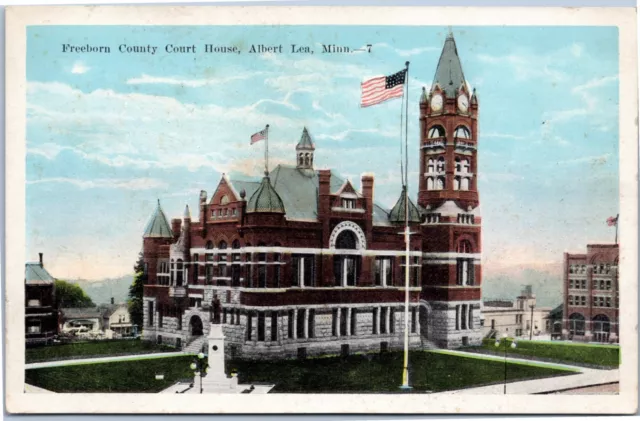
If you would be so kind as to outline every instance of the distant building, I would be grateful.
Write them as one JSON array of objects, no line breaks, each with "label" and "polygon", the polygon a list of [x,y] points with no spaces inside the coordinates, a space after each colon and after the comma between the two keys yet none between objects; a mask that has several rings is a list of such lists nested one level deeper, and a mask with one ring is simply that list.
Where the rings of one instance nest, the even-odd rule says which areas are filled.
[{"label": "distant building", "polygon": [[587,246],[587,254],[564,254],[564,315],[562,337],[566,339],[580,341],[607,342],[619,342],[619,330],[618,325],[619,317],[618,266],[619,248],[617,244],[592,244]]},{"label": "distant building", "polygon": [[25,268],[25,336],[27,345],[51,343],[54,337],[58,332],[58,314],[55,308],[55,280],[44,267],[43,262],[43,254],[39,253],[40,258],[38,263],[26,263]]},{"label": "distant building", "polygon": [[104,313],[103,316],[106,321],[104,326],[107,331],[112,331],[111,335],[117,337],[129,336],[133,334],[133,327],[127,303],[115,305],[109,306]]},{"label": "distant building", "polygon": [[65,308],[61,309],[62,317],[62,324],[61,331],[64,333],[82,333],[98,335],[104,330],[104,325],[103,318],[104,310],[96,307],[91,307],[87,308]]},{"label": "distant building", "polygon": [[563,315],[563,310],[564,304],[560,304],[555,308],[551,311],[547,317],[548,323],[547,323],[550,327],[549,331],[552,340],[555,339],[562,339]]},{"label": "distant building", "polygon": [[511,337],[522,337],[524,338],[535,337],[548,334],[552,328],[548,318],[551,308],[547,307],[536,307],[536,297],[532,291],[531,286],[527,286],[517,298],[515,301],[505,300],[488,300],[483,302],[482,312],[483,322],[483,333],[484,337],[498,338],[506,334]]}]

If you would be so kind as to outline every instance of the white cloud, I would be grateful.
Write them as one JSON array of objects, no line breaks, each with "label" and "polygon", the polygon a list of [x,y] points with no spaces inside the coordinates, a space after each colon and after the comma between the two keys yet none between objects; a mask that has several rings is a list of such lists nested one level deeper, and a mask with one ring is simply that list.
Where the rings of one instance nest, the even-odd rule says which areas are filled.
[{"label": "white cloud", "polygon": [[315,137],[318,139],[323,140],[328,139],[326,140],[342,141],[347,139],[350,134],[355,133],[373,133],[384,137],[391,138],[395,137],[399,138],[399,132],[395,133],[389,130],[371,129],[349,129],[333,134],[321,134]]},{"label": "white cloud", "polygon": [[73,65],[72,70],[71,68],[71,73],[76,74],[83,74],[88,72],[91,68],[87,66],[82,62],[80,61],[76,61]]},{"label": "white cloud", "polygon": [[120,179],[100,179],[86,180],[62,177],[53,177],[34,180],[27,180],[26,184],[64,183],[73,185],[81,189],[91,189],[95,188],[112,189],[139,190],[146,190],[158,188],[163,188],[168,185],[164,182],[156,179],[148,178]]},{"label": "white cloud", "polygon": [[526,138],[525,136],[506,133],[491,132],[489,133],[482,133],[482,138],[494,138],[505,139],[518,140],[522,140]]},{"label": "white cloud", "polygon": [[139,77],[127,79],[126,83],[130,85],[151,84],[159,84],[176,85],[195,88],[210,85],[219,85],[228,83],[237,80],[244,80],[257,75],[261,74],[261,72],[254,72],[250,74],[240,74],[224,77],[200,79],[191,79],[176,77],[160,77],[143,74]]},{"label": "white cloud", "polygon": [[611,153],[607,153],[597,156],[589,156],[583,157],[567,160],[558,161],[557,164],[573,164],[588,163],[592,165],[600,165],[604,164],[609,161],[612,156]]}]

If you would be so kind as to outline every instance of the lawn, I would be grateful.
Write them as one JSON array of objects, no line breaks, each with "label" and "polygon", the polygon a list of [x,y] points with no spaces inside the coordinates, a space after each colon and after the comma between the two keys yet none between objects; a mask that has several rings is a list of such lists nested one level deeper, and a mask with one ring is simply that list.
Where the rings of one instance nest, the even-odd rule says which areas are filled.
[{"label": "lawn", "polygon": [[175,349],[170,347],[160,345],[147,341],[135,340],[110,340],[54,345],[29,348],[26,349],[26,363],[82,358],[87,358],[103,356],[113,356],[175,351]]},{"label": "lawn", "polygon": [[[579,343],[566,342],[534,341],[521,340],[517,342],[517,348],[508,347],[508,354],[515,354],[541,358],[560,362],[585,364],[609,367],[618,367],[620,363],[620,351],[619,346],[613,345],[602,345]],[[482,349],[502,353],[504,352],[504,344],[502,341],[498,351],[493,339],[484,339]],[[510,345],[512,340],[508,339]]]},{"label": "lawn", "polygon": [[[254,361],[239,360],[227,362],[227,371],[237,369],[240,383],[271,383],[276,385],[272,392],[279,393],[338,393],[397,392],[401,381],[402,353],[388,353],[384,354],[354,355],[344,359],[336,357],[312,358],[306,360]],[[188,378],[191,374],[188,366],[193,357],[174,357],[112,363],[93,364],[26,370],[27,383],[57,392],[157,392],[181,379]],[[464,357],[433,352],[411,352],[410,357],[410,382],[415,392],[442,391],[502,382],[504,378],[504,362],[486,359],[482,357]],[[512,381],[572,374],[572,371],[560,370],[535,364],[516,364],[508,363],[507,380]],[[164,373],[165,381],[154,380],[156,373]]]}]

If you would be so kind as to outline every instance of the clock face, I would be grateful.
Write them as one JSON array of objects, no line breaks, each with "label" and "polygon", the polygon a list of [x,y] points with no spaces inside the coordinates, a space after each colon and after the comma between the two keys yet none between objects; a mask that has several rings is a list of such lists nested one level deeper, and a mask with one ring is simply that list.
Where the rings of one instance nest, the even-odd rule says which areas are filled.
[{"label": "clock face", "polygon": [[467,96],[463,94],[464,95],[459,96],[458,99],[458,106],[461,111],[465,112],[468,110],[469,102]]},{"label": "clock face", "polygon": [[432,97],[430,105],[431,105],[431,109],[434,111],[439,111],[442,109],[443,103],[443,99],[442,95],[437,94]]}]

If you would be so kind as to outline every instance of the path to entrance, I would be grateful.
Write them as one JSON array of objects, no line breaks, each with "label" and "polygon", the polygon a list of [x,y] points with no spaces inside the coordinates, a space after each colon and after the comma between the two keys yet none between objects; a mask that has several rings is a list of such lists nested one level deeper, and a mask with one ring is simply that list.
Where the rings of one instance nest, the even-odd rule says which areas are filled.
[{"label": "path to entrance", "polygon": [[165,352],[145,354],[135,354],[122,356],[102,357],[79,359],[75,359],[52,361],[25,364],[25,369],[33,369],[51,367],[76,365],[113,362],[160,358],[183,356],[186,354],[182,352]]},{"label": "path to entrance", "polygon": [[[578,371],[578,374],[507,383],[506,394],[528,394],[547,393],[557,391],[580,388],[611,383],[619,381],[620,374],[619,369],[609,370],[599,370],[557,363],[537,362],[525,359],[507,357],[507,362],[518,363],[522,363],[530,365],[535,364],[556,368],[572,369]],[[494,385],[463,389],[437,393],[436,394],[504,394],[504,383]],[[474,353],[462,351],[432,351],[462,356],[495,360],[500,361],[504,361],[504,357]]]}]

